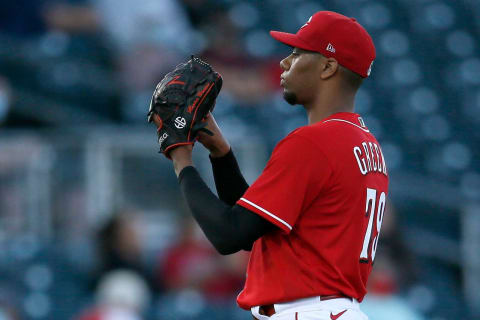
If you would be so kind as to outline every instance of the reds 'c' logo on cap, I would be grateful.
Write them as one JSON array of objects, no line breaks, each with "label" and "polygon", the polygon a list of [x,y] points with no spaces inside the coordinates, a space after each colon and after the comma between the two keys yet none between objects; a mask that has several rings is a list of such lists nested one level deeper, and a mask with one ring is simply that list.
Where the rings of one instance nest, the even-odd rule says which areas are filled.
[{"label": "reds 'c' logo on cap", "polygon": [[310,17],[306,23],[299,29],[301,29],[305,27],[311,22],[312,18],[312,16],[310,16]]}]

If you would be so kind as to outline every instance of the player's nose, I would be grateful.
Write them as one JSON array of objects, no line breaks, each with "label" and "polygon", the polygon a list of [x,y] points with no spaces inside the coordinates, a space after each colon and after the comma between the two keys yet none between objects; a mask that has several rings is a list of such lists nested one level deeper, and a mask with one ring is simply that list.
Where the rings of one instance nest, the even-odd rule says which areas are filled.
[{"label": "player's nose", "polygon": [[290,65],[289,60],[288,62],[288,57],[284,58],[284,59],[280,61],[280,66],[282,70],[287,71],[289,69]]}]

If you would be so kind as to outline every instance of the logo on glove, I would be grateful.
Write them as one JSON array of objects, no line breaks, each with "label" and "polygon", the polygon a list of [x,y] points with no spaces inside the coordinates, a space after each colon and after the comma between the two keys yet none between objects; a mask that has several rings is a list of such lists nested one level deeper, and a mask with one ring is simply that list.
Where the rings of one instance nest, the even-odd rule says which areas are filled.
[{"label": "logo on glove", "polygon": [[163,143],[168,136],[169,135],[165,132],[159,137],[158,141],[160,145]]},{"label": "logo on glove", "polygon": [[177,129],[181,129],[185,127],[186,123],[186,122],[185,118],[181,117],[177,117],[176,119],[175,117],[175,126]]}]

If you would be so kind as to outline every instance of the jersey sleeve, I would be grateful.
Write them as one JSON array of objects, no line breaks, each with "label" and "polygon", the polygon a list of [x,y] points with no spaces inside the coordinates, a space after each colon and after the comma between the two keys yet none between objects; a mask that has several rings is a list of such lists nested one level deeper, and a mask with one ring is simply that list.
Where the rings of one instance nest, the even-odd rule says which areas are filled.
[{"label": "jersey sleeve", "polygon": [[264,170],[257,180],[250,186],[242,197],[236,203],[254,212],[266,219],[288,233],[292,230],[300,213],[321,191],[327,182],[332,172],[331,167],[326,157],[315,144],[304,137],[296,135],[290,135],[280,142],[274,150]]}]

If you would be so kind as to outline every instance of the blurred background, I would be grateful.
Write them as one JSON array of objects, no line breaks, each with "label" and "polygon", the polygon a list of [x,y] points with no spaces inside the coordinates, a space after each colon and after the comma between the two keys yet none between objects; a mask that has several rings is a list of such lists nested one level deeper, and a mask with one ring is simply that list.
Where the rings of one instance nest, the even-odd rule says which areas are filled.
[{"label": "blurred background", "polygon": [[[362,307],[372,320],[459,319],[480,319],[480,165],[479,160],[480,124],[480,0],[37,0],[0,1],[0,319],[60,319],[93,320],[156,319],[251,319],[250,314],[236,307],[235,298],[242,287],[248,252],[225,257],[217,255],[191,219],[181,198],[171,163],[158,153],[155,131],[145,120],[151,93],[164,74],[194,53],[207,60],[225,79],[214,113],[236,153],[245,176],[250,183],[260,174],[275,144],[290,131],[307,123],[303,109],[285,104],[279,85],[279,61],[291,51],[268,36],[269,29],[296,32],[315,11],[326,9],[357,18],[372,35],[378,51],[372,74],[359,92],[356,108],[382,145],[390,175],[390,196],[375,265],[369,284],[369,294]],[[211,186],[213,181],[206,152],[199,145],[195,150],[196,165]]]}]

